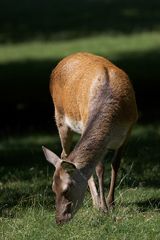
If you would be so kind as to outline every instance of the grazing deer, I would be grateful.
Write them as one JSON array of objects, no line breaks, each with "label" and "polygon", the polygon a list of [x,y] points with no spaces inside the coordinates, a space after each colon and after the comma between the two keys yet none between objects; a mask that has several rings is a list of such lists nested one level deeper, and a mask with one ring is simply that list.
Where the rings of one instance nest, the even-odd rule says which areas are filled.
[{"label": "grazing deer", "polygon": [[[57,224],[66,222],[72,218],[75,213],[80,207],[83,201],[88,183],[94,206],[106,212],[111,207],[114,205],[114,192],[116,179],[123,150],[132,127],[137,119],[137,109],[134,91],[127,75],[120,69],[105,58],[87,53],[77,53],[63,59],[56,67],[51,74],[50,87],[51,96],[52,96],[55,108],[55,118],[58,129],[62,147],[61,159],[55,154],[44,146],[43,149],[46,159],[55,166],[55,170],[52,188],[56,195],[56,220]],[[104,166],[103,161],[104,157],[110,149],[114,150],[114,154],[111,166],[111,180],[110,187],[107,199],[105,199],[104,190]],[[81,138],[74,148],[72,152],[70,152],[71,141],[73,132],[81,133]],[[98,179],[99,191],[97,191],[93,175],[95,169]]]}]

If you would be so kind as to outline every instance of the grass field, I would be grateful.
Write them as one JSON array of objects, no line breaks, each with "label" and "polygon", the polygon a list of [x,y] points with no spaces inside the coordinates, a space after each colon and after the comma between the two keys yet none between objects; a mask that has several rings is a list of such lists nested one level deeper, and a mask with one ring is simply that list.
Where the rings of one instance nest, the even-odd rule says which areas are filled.
[{"label": "grass field", "polygon": [[[0,148],[0,155],[2,163],[0,170],[1,179],[0,184],[0,239],[5,240],[37,239],[41,240],[76,239],[112,239],[137,239],[158,240],[160,237],[159,225],[160,219],[160,188],[159,190],[160,180],[159,162],[160,154],[159,150],[160,132],[160,125],[147,125],[145,126],[137,125],[134,129],[128,145],[126,154],[122,162],[116,189],[116,207],[114,211],[106,215],[99,212],[92,208],[91,201],[89,193],[87,193],[83,206],[71,222],[63,226],[56,226],[55,221],[55,217],[54,196],[51,190],[51,184],[53,171],[52,166],[48,165],[43,156],[41,149],[41,144],[54,148],[55,152],[60,153],[60,147],[59,140],[57,135],[53,136],[46,134],[25,135],[25,136],[5,138],[1,139]],[[106,172],[105,185],[107,190],[110,175],[110,160],[106,161]]]}]

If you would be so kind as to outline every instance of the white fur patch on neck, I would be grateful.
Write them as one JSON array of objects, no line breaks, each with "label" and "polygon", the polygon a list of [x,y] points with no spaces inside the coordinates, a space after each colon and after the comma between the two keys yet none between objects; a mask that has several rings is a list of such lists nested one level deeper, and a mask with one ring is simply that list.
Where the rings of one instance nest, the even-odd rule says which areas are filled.
[{"label": "white fur patch on neck", "polygon": [[75,132],[81,134],[82,133],[84,128],[83,123],[82,121],[77,121],[73,119],[69,118],[71,117],[65,116],[65,123]]}]

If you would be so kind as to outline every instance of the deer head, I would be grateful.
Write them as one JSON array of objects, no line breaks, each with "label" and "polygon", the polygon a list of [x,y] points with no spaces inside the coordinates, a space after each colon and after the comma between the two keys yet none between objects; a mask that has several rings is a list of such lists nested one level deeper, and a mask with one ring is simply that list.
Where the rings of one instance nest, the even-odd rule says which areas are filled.
[{"label": "deer head", "polygon": [[53,178],[52,189],[56,196],[56,220],[57,224],[61,224],[66,222],[70,220],[82,204],[87,186],[87,178],[82,174],[80,170],[76,168],[74,164],[70,162],[62,160],[54,153],[45,147],[43,146],[42,148],[46,158],[50,163],[54,165],[55,169],[55,170]]}]

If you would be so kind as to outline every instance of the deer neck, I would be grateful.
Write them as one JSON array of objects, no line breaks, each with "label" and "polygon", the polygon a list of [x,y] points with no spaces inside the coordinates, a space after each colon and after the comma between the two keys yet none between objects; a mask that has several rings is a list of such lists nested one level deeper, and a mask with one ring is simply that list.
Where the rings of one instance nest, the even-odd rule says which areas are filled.
[{"label": "deer neck", "polygon": [[[80,140],[77,144],[74,149],[71,153],[68,158],[68,160],[74,163],[77,169],[79,169],[84,176],[88,179],[90,178],[98,162],[102,160],[107,151],[106,145],[109,140],[110,124],[113,120],[113,108],[113,104],[112,107],[112,111],[110,111],[110,104],[103,103],[99,108],[98,107],[96,113],[92,114],[86,126],[86,128]],[[107,107],[107,112],[106,110]]]}]

